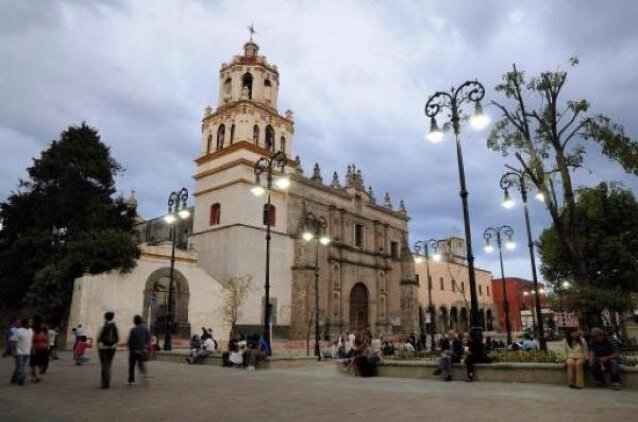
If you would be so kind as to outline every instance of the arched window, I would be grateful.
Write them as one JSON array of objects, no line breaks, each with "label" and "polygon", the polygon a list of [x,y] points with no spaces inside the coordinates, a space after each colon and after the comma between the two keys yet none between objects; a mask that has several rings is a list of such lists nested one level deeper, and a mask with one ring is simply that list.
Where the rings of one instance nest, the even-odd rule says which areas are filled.
[{"label": "arched window", "polygon": [[224,145],[225,130],[225,126],[226,125],[222,124],[218,127],[217,134],[217,150],[219,150],[223,149]]},{"label": "arched window", "polygon": [[220,222],[221,211],[221,207],[219,203],[213,203],[210,208],[209,225],[213,226],[214,225],[218,225]]},{"label": "arched window", "polygon": [[265,143],[266,149],[268,149],[272,151],[274,151],[275,147],[275,135],[273,127],[271,125],[267,125],[265,133]]},{"label": "arched window", "polygon": [[230,139],[230,144],[231,146],[234,142],[235,134],[235,124],[232,124],[231,128]]},{"label": "arched window", "polygon": [[282,136],[280,139],[280,151],[284,152],[285,154],[286,150],[286,141],[284,137]]},{"label": "arched window", "polygon": [[207,147],[206,152],[209,153],[211,152],[212,148],[212,142],[213,140],[212,135],[209,134],[208,138],[207,139]]},{"label": "arched window", "polygon": [[272,227],[276,226],[275,225],[276,217],[276,210],[275,206],[271,204],[270,207],[268,204],[264,204],[263,211],[263,224],[265,225],[269,225]]},{"label": "arched window", "polygon": [[224,83],[223,88],[224,95],[229,96],[231,95],[232,83],[232,81],[230,77],[226,79]]},{"label": "arched window", "polygon": [[254,125],[253,130],[253,141],[255,145],[259,146],[259,142],[260,130],[258,125]]},{"label": "arched window", "polygon": [[461,282],[461,290],[464,294],[465,292],[465,283],[463,282]]},{"label": "arched window", "polygon": [[252,99],[252,90],[253,78],[251,74],[247,72],[243,75],[242,80],[242,92],[246,91],[248,99]]}]

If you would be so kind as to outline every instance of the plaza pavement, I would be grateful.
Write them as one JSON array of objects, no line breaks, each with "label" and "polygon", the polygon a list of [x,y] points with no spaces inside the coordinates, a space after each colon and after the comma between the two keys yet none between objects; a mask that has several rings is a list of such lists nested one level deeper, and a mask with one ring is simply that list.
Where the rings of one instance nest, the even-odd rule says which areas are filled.
[{"label": "plaza pavement", "polygon": [[99,364],[95,358],[87,365],[79,367],[72,365],[69,354],[63,353],[61,360],[53,361],[44,382],[21,387],[9,385],[12,359],[0,359],[0,421],[180,421],[302,421],[481,421],[516,420],[562,421],[623,421],[638,420],[638,394],[634,391],[616,391],[597,389],[575,391],[565,387],[529,384],[444,382],[382,378],[355,378],[339,374],[332,363],[313,363],[292,369],[273,369],[250,371],[210,366],[193,366],[164,362],[150,362],[151,379],[132,387],[125,386],[125,352],[118,352],[114,366],[113,387],[109,390],[98,389]]}]

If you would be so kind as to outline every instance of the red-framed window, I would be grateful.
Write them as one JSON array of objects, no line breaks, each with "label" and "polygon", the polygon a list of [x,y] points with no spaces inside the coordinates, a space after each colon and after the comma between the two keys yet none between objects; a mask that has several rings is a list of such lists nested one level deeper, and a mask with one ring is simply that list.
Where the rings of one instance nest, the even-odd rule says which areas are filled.
[{"label": "red-framed window", "polygon": [[221,211],[221,207],[219,203],[215,203],[211,205],[210,210],[209,223],[211,226],[220,224]]}]

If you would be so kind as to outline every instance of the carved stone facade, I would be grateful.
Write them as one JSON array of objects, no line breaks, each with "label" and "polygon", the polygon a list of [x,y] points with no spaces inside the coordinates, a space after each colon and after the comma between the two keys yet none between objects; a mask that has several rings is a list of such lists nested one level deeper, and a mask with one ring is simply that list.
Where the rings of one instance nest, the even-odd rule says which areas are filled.
[{"label": "carved stone facade", "polygon": [[[288,233],[295,239],[292,296],[297,298],[307,286],[314,286],[314,276],[315,254],[319,251],[320,280],[319,285],[319,321],[322,333],[334,336],[345,331],[366,329],[388,333],[413,331],[418,325],[418,284],[415,279],[412,255],[403,247],[407,234],[407,215],[374,204],[364,188],[362,173],[350,165],[344,188],[333,182],[329,185],[323,184],[319,176],[319,167],[315,166],[312,177],[308,178],[298,174],[293,175],[288,204]],[[303,217],[306,211],[325,218],[328,224],[327,233],[333,240],[329,246],[323,246],[313,242],[309,244],[300,238],[305,224]],[[303,312],[298,303],[292,302],[292,322],[303,321]],[[314,299],[314,287],[309,290]]]}]

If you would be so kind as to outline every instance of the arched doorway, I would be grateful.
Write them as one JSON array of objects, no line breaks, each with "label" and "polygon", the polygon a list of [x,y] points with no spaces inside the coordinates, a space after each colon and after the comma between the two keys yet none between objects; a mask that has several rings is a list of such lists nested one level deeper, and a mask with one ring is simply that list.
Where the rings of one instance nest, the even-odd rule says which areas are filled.
[{"label": "arched doorway", "polygon": [[449,320],[448,311],[446,307],[441,307],[440,310],[440,332],[444,335],[447,333],[450,328],[449,325]]},{"label": "arched doorway", "polygon": [[[150,321],[151,331],[163,335],[166,331],[166,324],[168,305],[168,294],[170,282],[170,268],[165,267],[157,270],[150,274],[147,280],[144,292],[144,299],[142,315],[145,321]],[[172,333],[178,337],[185,338],[190,338],[190,326],[188,318],[189,292],[188,282],[181,272],[174,270],[173,279],[172,309],[173,313],[173,322]]]},{"label": "arched doorway", "polygon": [[350,308],[349,315],[350,329],[354,331],[362,331],[369,328],[369,297],[368,290],[363,283],[356,283],[353,287],[350,293]]},{"label": "arched doorway", "polygon": [[466,308],[462,308],[460,312],[460,320],[459,329],[461,332],[465,332],[469,331],[469,329],[468,312]]}]

